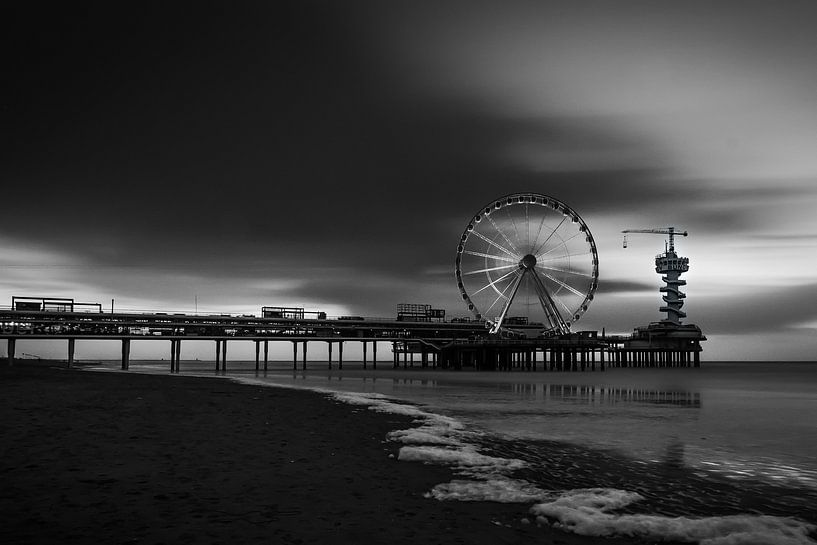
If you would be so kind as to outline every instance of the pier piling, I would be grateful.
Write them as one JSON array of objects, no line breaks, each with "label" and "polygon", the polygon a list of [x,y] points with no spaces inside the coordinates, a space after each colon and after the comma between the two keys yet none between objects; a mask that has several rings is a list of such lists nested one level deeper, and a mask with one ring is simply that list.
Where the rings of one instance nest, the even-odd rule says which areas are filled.
[{"label": "pier piling", "polygon": [[7,342],[7,359],[9,367],[14,365],[16,343],[16,339],[10,337]]},{"label": "pier piling", "polygon": [[266,372],[268,369],[268,365],[269,345],[269,341],[265,340],[264,343],[264,371]]},{"label": "pier piling", "polygon": [[68,338],[68,356],[67,365],[69,368],[73,366],[75,350],[75,338]]},{"label": "pier piling", "polygon": [[328,369],[332,370],[332,362],[333,342],[329,340],[328,345]]},{"label": "pier piling", "polygon": [[122,342],[121,365],[121,370],[128,370],[129,368],[130,341],[130,339],[123,339]]}]

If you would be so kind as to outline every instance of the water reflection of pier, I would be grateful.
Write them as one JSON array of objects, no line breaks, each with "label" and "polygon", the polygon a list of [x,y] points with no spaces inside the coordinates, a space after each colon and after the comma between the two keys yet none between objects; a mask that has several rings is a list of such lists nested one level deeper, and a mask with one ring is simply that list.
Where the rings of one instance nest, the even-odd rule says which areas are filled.
[{"label": "water reflection of pier", "polygon": [[514,383],[506,385],[512,392],[520,397],[525,399],[545,401],[552,400],[565,401],[583,404],[598,405],[613,404],[621,402],[696,408],[701,407],[701,393],[679,390],[662,390],[646,388],[596,385],[549,384],[541,383]]}]

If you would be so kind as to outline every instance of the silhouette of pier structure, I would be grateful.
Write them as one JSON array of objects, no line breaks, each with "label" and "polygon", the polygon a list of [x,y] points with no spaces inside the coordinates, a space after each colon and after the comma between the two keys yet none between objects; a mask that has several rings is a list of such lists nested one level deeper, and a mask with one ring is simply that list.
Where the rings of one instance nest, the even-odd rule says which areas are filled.
[{"label": "silhouette of pier structure", "polygon": [[[649,367],[700,366],[700,344],[694,339],[679,347],[661,349],[653,345],[643,348],[637,347],[632,336],[604,336],[592,331],[535,338],[501,338],[489,334],[484,323],[476,321],[407,321],[405,315],[395,319],[378,319],[357,317],[323,318],[231,316],[205,316],[193,314],[72,312],[61,310],[0,310],[0,338],[7,341],[8,364],[14,364],[18,341],[58,339],[67,341],[67,365],[74,365],[77,341],[118,340],[121,344],[121,369],[129,369],[131,343],[161,340],[169,344],[170,372],[179,373],[184,341],[209,341],[214,343],[214,369],[219,372],[227,371],[229,343],[254,342],[256,370],[268,370],[270,342],[291,343],[293,368],[306,369],[309,363],[309,347],[315,343],[328,343],[328,367],[344,368],[344,346],[350,343],[362,343],[363,368],[387,365],[396,368],[439,368],[448,369],[581,371],[603,370],[608,367]],[[383,354],[391,348],[391,356],[384,361]]]},{"label": "silhouette of pier structure", "polygon": [[[580,371],[622,367],[700,367],[701,342],[706,339],[698,326],[682,323],[685,281],[679,277],[689,269],[689,259],[675,254],[674,237],[688,234],[673,227],[653,229],[628,229],[623,232],[669,235],[664,253],[655,257],[655,271],[662,275],[665,319],[636,328],[631,335],[600,335],[595,331],[571,331],[593,300],[598,287],[599,267],[597,247],[588,226],[575,210],[556,198],[534,193],[516,193],[485,204],[468,220],[457,247],[454,272],[460,297],[474,318],[445,320],[445,310],[417,304],[398,304],[397,317],[383,319],[344,315],[332,320],[323,312],[308,312],[301,308],[262,306],[261,317],[249,316],[149,313],[113,313],[104,313],[99,303],[75,303],[73,299],[13,297],[11,310],[0,312],[0,339],[7,339],[8,363],[13,364],[19,339],[66,339],[68,344],[68,366],[74,363],[76,340],[120,340],[122,369],[129,369],[131,342],[162,338],[170,343],[170,371],[176,373],[180,370],[182,344],[188,340],[208,340],[215,343],[215,371],[227,370],[228,342],[255,342],[255,370],[269,369],[269,342],[291,342],[293,367],[307,368],[309,343],[328,343],[328,366],[342,368],[345,342],[362,343],[363,368],[378,366],[377,343],[391,345],[392,366],[451,369]],[[525,316],[510,314],[525,310]]]}]

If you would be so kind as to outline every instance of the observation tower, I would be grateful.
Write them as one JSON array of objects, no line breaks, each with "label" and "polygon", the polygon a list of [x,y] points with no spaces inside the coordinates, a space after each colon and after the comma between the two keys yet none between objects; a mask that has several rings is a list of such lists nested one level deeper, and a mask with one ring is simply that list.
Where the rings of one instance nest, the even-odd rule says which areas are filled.
[{"label": "observation tower", "polygon": [[659,308],[660,312],[665,313],[666,317],[657,322],[635,328],[632,340],[625,344],[627,349],[653,349],[657,347],[677,350],[681,349],[694,354],[695,366],[699,365],[700,342],[706,339],[699,327],[693,324],[683,324],[681,320],[687,316],[682,310],[686,296],[679,288],[686,285],[686,281],[681,279],[681,275],[689,270],[689,258],[677,255],[675,248],[675,236],[688,236],[687,231],[681,231],[671,226],[666,228],[644,229],[629,229],[622,231],[624,235],[623,248],[627,247],[627,234],[634,233],[659,234],[666,235],[665,251],[655,257],[655,272],[662,275],[661,279],[665,285],[659,288],[665,304]]},{"label": "observation tower", "polygon": [[666,285],[658,290],[664,294],[662,298],[666,304],[658,309],[668,315],[661,322],[681,326],[681,319],[687,316],[682,310],[686,294],[680,291],[678,287],[686,285],[686,281],[679,279],[681,275],[689,270],[689,258],[678,256],[675,251],[674,236],[688,236],[688,231],[678,231],[674,226],[660,229],[630,229],[621,231],[625,234],[623,248],[627,248],[627,233],[664,234],[668,235],[668,242],[665,242],[665,252],[655,257],[655,271],[663,275],[662,280]]}]

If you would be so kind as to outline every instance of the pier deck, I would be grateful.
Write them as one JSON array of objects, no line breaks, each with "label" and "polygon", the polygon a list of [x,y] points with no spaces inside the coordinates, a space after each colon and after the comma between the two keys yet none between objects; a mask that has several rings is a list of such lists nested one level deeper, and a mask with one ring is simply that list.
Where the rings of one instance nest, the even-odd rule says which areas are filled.
[{"label": "pier deck", "polygon": [[[329,367],[335,363],[342,369],[344,342],[362,342],[364,369],[370,363],[376,368],[378,343],[391,345],[393,367],[413,367],[418,356],[417,366],[448,369],[584,371],[617,367],[687,367],[700,365],[700,339],[691,337],[645,343],[638,336],[598,335],[596,331],[554,336],[524,337],[526,329],[522,327],[512,339],[489,334],[480,322],[412,322],[400,320],[363,318],[345,319],[302,319],[243,316],[148,313],[104,313],[0,310],[0,338],[7,341],[8,364],[14,364],[18,340],[62,339],[67,341],[67,364],[73,365],[76,341],[120,340],[122,369],[129,369],[131,342],[162,339],[170,344],[170,372],[178,372],[182,342],[192,340],[207,340],[215,343],[215,370],[226,370],[228,341],[254,341],[256,369],[269,367],[269,342],[292,342],[293,367],[307,368],[309,343],[328,343]],[[338,355],[333,363],[334,347]]]}]

